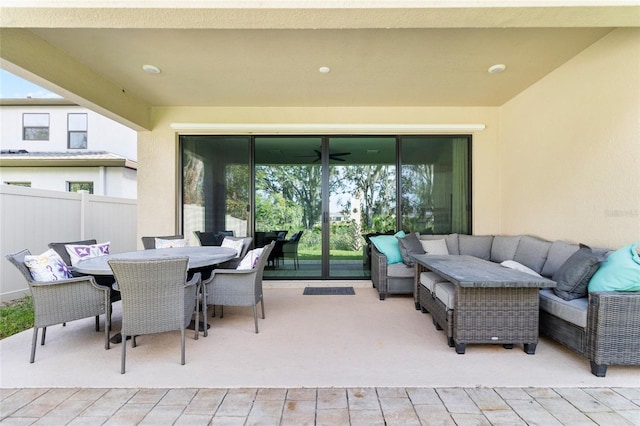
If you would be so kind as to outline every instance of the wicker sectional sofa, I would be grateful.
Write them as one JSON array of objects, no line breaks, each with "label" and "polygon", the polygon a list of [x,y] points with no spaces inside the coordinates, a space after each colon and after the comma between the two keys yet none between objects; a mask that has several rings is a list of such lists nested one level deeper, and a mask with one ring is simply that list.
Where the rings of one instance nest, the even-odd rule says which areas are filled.
[{"label": "wicker sectional sofa", "polygon": [[[620,292],[614,291],[592,292],[587,296],[568,300],[560,297],[551,289],[541,289],[540,293],[539,332],[562,344],[590,360],[592,374],[604,378],[608,365],[640,365],[640,292]],[[509,261],[522,265],[550,279],[581,246],[561,241],[548,241],[530,236],[474,236],[458,234],[443,235],[420,235],[419,240],[444,240],[450,255],[470,255],[498,263]],[[387,257],[373,246],[371,255],[372,281],[382,301],[389,294],[413,294],[416,308],[431,313],[434,324],[438,329],[444,329],[450,346],[454,346],[454,329],[455,287],[434,273],[420,268],[409,267],[403,263],[387,264]],[[610,250],[594,249],[593,252],[606,256]]]}]

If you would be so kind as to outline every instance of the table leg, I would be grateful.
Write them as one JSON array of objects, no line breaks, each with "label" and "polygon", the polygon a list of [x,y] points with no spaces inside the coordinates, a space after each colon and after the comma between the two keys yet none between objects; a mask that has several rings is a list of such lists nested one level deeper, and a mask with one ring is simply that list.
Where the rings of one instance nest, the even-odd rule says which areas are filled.
[{"label": "table leg", "polygon": [[535,354],[537,343],[525,343],[524,346],[524,350],[527,354],[531,355]]},{"label": "table leg", "polygon": [[455,349],[457,354],[465,354],[466,346],[466,344],[462,343],[456,343],[455,345]]}]

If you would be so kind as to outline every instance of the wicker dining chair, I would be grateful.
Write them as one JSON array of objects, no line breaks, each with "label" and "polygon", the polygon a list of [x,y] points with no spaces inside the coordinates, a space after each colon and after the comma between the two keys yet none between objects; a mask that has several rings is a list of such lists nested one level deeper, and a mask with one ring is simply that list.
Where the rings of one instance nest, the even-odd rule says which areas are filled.
[{"label": "wicker dining chair", "polygon": [[[265,246],[262,251],[254,268],[245,270],[229,269],[213,269],[211,276],[202,283],[203,303],[203,316],[206,322],[207,314],[207,305],[220,305],[220,318],[223,318],[223,306],[252,306],[255,326],[255,332],[258,333],[257,305],[260,301],[262,312],[262,318],[265,319],[265,313],[262,284],[263,274],[264,268],[270,253],[275,245],[275,241],[272,241],[269,245]],[[209,335],[205,324],[204,331],[204,336]]]},{"label": "wicker dining chair", "polygon": [[156,248],[156,244],[155,242],[156,238],[166,240],[179,240],[184,238],[183,235],[173,235],[171,236],[145,236],[141,237],[141,240],[143,244],[144,249],[154,249]]},{"label": "wicker dining chair", "polygon": [[25,257],[31,254],[27,249],[5,256],[20,271],[28,283],[33,301],[34,317],[34,329],[30,359],[30,363],[34,363],[38,334],[38,330],[42,329],[41,345],[45,344],[47,326],[62,324],[76,320],[96,316],[105,315],[105,349],[109,349],[110,309],[109,290],[102,286],[97,285],[93,277],[89,276],[65,279],[54,281],[40,282],[34,281],[28,268],[25,263]]},{"label": "wicker dining chair", "polygon": [[[93,245],[97,244],[97,240],[93,239],[65,242],[53,242],[48,244],[48,247],[56,251],[68,267],[70,270],[72,267],[71,258],[66,248],[67,245]],[[100,286],[108,287],[110,300],[112,304],[120,300],[120,295],[119,291],[113,289],[114,279],[110,276],[94,276],[96,283]],[[96,331],[99,331],[99,318],[96,316]],[[83,276],[84,274],[75,273],[74,271],[70,271],[73,276]]]},{"label": "wicker dining chair", "polygon": [[[185,340],[186,330],[198,308],[197,298],[200,288],[201,275],[197,273],[187,282],[188,257],[168,257],[145,260],[133,260],[113,259],[108,262],[118,283],[122,301],[122,324],[121,333],[122,337],[121,374],[125,373],[127,335],[132,337],[132,346],[137,347],[136,336],[179,330],[181,331],[181,364],[185,365]],[[196,321],[195,339],[197,339],[199,332],[198,321]]]}]

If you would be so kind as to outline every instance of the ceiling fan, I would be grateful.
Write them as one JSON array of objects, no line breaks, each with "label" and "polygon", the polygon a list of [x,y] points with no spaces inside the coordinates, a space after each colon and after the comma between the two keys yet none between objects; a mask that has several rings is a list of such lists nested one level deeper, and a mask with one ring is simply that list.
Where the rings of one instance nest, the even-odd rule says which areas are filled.
[{"label": "ceiling fan", "polygon": [[[342,152],[340,153],[329,153],[329,158],[330,160],[339,161],[347,161],[341,157],[352,154],[349,152]],[[320,150],[314,149],[316,159],[315,157],[314,163],[319,161],[321,160],[321,156],[322,154]],[[310,155],[308,156],[298,156],[301,157],[314,157]]]}]

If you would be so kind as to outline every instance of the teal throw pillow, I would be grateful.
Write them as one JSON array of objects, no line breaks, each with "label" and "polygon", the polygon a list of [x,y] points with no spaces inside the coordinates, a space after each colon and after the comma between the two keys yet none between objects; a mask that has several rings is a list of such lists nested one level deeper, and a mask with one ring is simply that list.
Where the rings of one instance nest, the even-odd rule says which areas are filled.
[{"label": "teal throw pillow", "polygon": [[640,241],[612,252],[601,265],[590,281],[588,287],[589,292],[606,291],[640,291],[640,256],[638,253],[638,248]]},{"label": "teal throw pillow", "polygon": [[387,257],[387,264],[401,263],[403,260],[398,241],[396,237],[404,238],[406,235],[402,230],[393,235],[382,235],[371,237],[370,239],[377,249],[379,251]]}]

